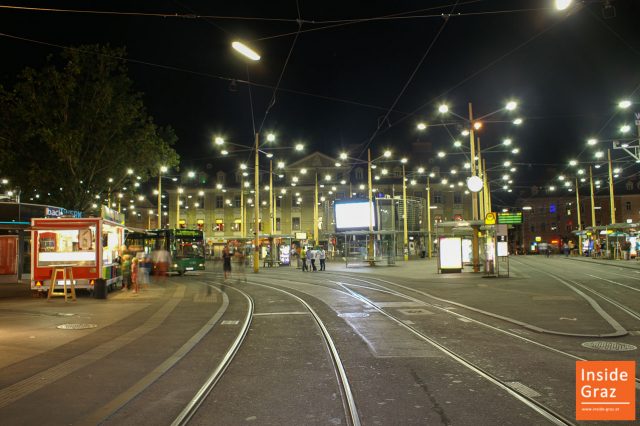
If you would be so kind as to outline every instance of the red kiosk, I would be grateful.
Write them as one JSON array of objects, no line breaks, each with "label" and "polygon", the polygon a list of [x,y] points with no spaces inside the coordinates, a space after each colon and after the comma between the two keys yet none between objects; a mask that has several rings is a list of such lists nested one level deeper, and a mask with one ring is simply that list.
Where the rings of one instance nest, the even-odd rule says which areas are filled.
[{"label": "red kiosk", "polygon": [[96,280],[101,279],[105,280],[107,288],[114,288],[122,283],[120,265],[115,261],[120,257],[124,239],[124,225],[115,221],[99,218],[40,218],[31,220],[32,230],[31,289],[40,292],[49,291],[53,273],[56,284],[50,293],[55,289],[62,289],[68,283],[69,273],[64,279],[56,270],[63,269],[70,272],[72,284],[78,289],[86,289],[93,290]]}]

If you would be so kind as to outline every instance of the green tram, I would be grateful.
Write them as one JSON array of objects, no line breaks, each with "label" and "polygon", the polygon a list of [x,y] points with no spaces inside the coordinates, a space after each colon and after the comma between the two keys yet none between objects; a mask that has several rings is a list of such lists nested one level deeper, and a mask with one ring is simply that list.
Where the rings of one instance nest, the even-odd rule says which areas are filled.
[{"label": "green tram", "polygon": [[202,230],[188,229],[160,229],[158,230],[152,230],[133,232],[129,232],[126,236],[125,243],[128,251],[135,255],[140,252],[151,255],[153,251],[160,250],[167,250],[171,256],[172,260],[169,271],[182,275],[188,271],[205,270],[204,238],[204,234]]}]

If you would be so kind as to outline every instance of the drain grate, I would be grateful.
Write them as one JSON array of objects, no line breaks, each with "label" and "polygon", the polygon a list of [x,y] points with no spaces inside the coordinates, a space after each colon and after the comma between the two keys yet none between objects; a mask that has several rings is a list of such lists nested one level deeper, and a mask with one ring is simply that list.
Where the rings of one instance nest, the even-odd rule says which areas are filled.
[{"label": "drain grate", "polygon": [[66,324],[58,325],[57,328],[60,329],[70,330],[87,329],[96,328],[98,324],[87,324],[69,323],[71,324]]},{"label": "drain grate", "polygon": [[628,351],[635,350],[638,348],[635,346],[630,344],[619,342],[597,341],[589,342],[582,343],[582,346],[586,348],[607,351]]},{"label": "drain grate", "polygon": [[531,398],[535,398],[541,396],[538,392],[520,382],[515,381],[513,382],[506,382],[506,384],[515,390],[526,396]]},{"label": "drain grate", "polygon": [[338,314],[338,317],[347,318],[362,318],[367,317],[370,315],[368,313],[362,312],[355,312],[351,313],[342,313]]}]

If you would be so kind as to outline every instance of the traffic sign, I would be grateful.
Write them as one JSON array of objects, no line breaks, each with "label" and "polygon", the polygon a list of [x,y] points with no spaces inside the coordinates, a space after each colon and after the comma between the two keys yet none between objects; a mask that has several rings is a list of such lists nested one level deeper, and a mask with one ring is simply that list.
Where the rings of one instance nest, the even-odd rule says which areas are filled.
[{"label": "traffic sign", "polygon": [[496,223],[496,213],[494,212],[488,212],[485,217],[485,225],[495,225]]}]

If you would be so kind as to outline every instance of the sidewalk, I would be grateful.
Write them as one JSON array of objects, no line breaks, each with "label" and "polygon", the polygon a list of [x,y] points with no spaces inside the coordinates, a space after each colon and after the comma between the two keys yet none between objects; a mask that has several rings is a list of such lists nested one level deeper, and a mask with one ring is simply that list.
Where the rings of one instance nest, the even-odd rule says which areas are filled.
[{"label": "sidewalk", "polygon": [[27,281],[22,283],[0,283],[0,299],[7,298],[27,298],[31,297],[30,283],[31,282]]},{"label": "sidewalk", "polygon": [[640,260],[636,259],[632,260],[616,260],[597,258],[592,258],[573,256],[568,257],[569,261],[570,260],[581,262],[585,262],[593,264],[598,264],[610,266],[619,267],[630,269],[640,270]]}]

